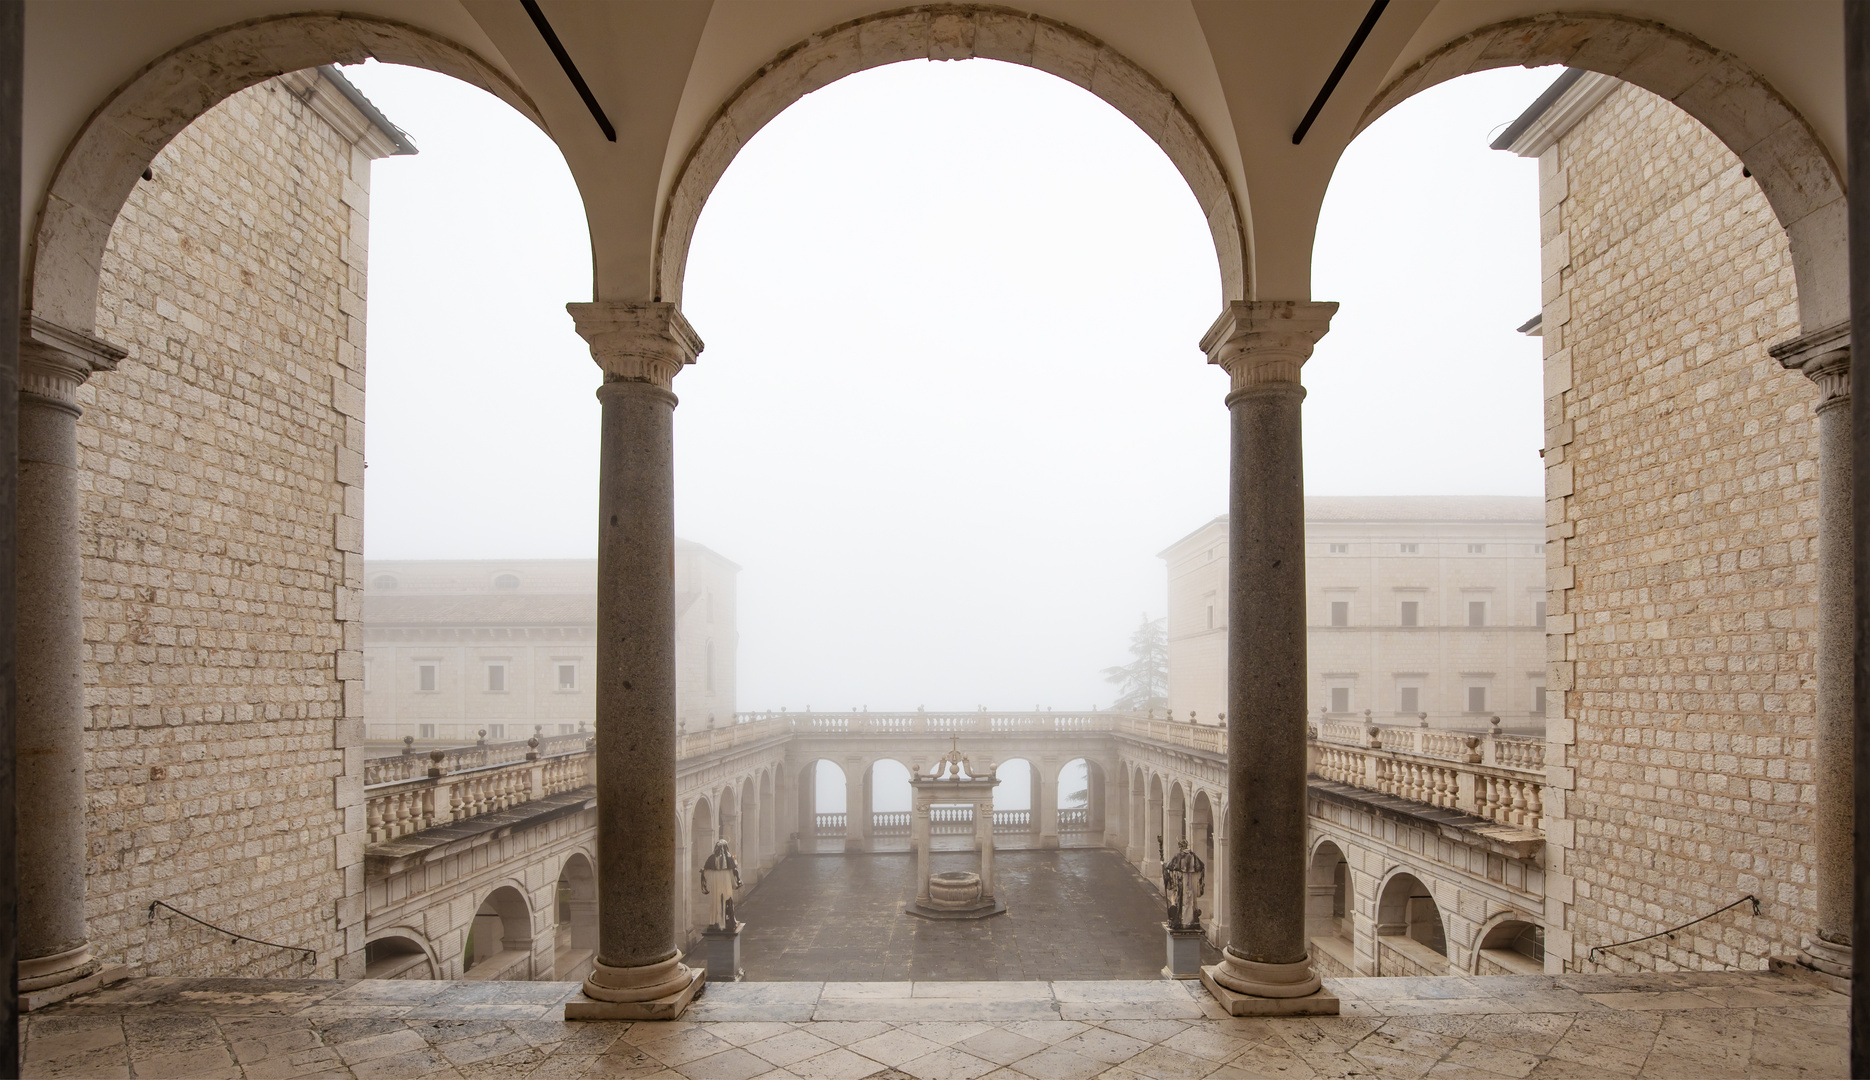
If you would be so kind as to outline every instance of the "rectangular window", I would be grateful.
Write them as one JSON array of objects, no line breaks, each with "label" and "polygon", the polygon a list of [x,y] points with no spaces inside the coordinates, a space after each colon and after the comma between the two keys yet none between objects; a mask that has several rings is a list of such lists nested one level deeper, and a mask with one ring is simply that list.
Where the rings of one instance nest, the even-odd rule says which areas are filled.
[{"label": "rectangular window", "polygon": [[492,739],[501,739],[505,738],[505,725],[501,724],[488,724],[488,736]]},{"label": "rectangular window", "polygon": [[1533,706],[1532,711],[1534,715],[1541,716],[1546,715],[1546,687],[1536,685],[1533,689]]},{"label": "rectangular window", "polygon": [[568,724],[559,724],[558,729],[559,735],[570,735],[575,733],[574,725]]},{"label": "rectangular window", "polygon": [[1330,601],[1330,625],[1334,627],[1345,627],[1349,625],[1349,601]]},{"label": "rectangular window", "polygon": [[1206,615],[1207,629],[1211,630],[1215,627],[1214,612],[1214,606],[1210,603],[1206,609]]},{"label": "rectangular window", "polygon": [[577,665],[570,663],[559,663],[557,667],[557,690],[562,691],[575,691],[577,687]]},{"label": "rectangular window", "polygon": [[1398,545],[1402,554],[1414,554],[1419,552],[1419,544],[1413,543],[1404,543]]},{"label": "rectangular window", "polygon": [[502,693],[506,691],[506,664],[489,664],[487,668],[487,692]]},{"label": "rectangular window", "polygon": [[1399,625],[1406,627],[1416,627],[1420,625],[1420,601],[1402,601],[1400,605],[1399,618]]},{"label": "rectangular window", "polygon": [[1472,627],[1482,627],[1486,625],[1486,601],[1481,601],[1468,601],[1467,626]]},{"label": "rectangular window", "polygon": [[1339,713],[1349,712],[1351,707],[1350,700],[1350,687],[1332,687],[1330,691],[1330,712]]},{"label": "rectangular window", "polygon": [[1467,544],[1467,552],[1470,554],[1484,554],[1486,551],[1486,544]]},{"label": "rectangular window", "polygon": [[418,727],[418,738],[429,740],[436,738],[436,728],[434,724],[420,724]]},{"label": "rectangular window", "polygon": [[1537,601],[1534,605],[1534,610],[1535,622],[1542,630],[1547,619],[1547,602],[1543,601]]},{"label": "rectangular window", "polygon": [[1470,686],[1467,691],[1467,712],[1472,713],[1485,713],[1487,709],[1487,689],[1483,686]]},{"label": "rectangular window", "polygon": [[1399,700],[1398,707],[1400,712],[1410,714],[1419,713],[1419,688],[1413,687],[1401,687],[1399,691]]},{"label": "rectangular window", "polygon": [[418,664],[418,690],[424,692],[434,692],[437,688],[437,664]]},{"label": "rectangular window", "polygon": [[1350,546],[1346,543],[1333,543],[1329,545],[1329,552],[1332,554],[1348,554]]}]

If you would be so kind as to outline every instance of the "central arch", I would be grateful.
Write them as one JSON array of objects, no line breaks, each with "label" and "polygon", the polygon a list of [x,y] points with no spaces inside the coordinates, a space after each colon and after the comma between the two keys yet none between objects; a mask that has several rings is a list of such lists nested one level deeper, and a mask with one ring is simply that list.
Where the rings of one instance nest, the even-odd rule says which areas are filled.
[{"label": "central arch", "polygon": [[1075,27],[1040,16],[998,7],[941,5],[916,7],[864,17],[833,26],[786,49],[742,83],[715,114],[684,161],[660,218],[654,264],[656,299],[681,305],[688,252],[705,202],[742,147],[768,123],[801,98],[840,79],[865,70],[909,60],[992,59],[1045,71],[1082,87],[1123,113],[1157,144],[1186,180],[1210,228],[1220,272],[1223,302],[1248,298],[1247,243],[1237,197],[1207,138],[1181,103],[1155,78],[1119,52]]}]

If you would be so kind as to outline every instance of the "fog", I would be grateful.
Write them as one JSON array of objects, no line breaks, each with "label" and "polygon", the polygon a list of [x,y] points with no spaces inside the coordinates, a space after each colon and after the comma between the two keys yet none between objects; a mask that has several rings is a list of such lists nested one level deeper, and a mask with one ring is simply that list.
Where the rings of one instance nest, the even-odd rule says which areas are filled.
[{"label": "fog", "polygon": [[[676,381],[677,531],[739,563],[739,699],[742,709],[1087,708],[1115,697],[1100,671],[1120,661],[1139,618],[1164,613],[1162,548],[1226,509],[1226,380],[1195,348],[1220,306],[1213,247],[1192,195],[1165,156],[1129,120],[1081,89],[1030,69],[980,61],[899,64],[844,79],[796,104],[750,141],[708,202],[691,251],[684,307],[708,348]],[[375,165],[371,213],[367,554],[374,558],[591,557],[597,444],[596,369],[562,306],[591,295],[588,237],[571,177],[546,137],[496,99],[439,75],[372,63],[346,72],[422,149]],[[1320,494],[1539,494],[1539,344],[1512,331],[1539,308],[1535,163],[1485,148],[1491,131],[1517,114],[1555,74],[1515,69],[1466,78],[1419,95],[1376,123],[1346,154],[1327,200],[1317,247],[1314,294],[1343,307],[1305,371],[1307,490]]]}]

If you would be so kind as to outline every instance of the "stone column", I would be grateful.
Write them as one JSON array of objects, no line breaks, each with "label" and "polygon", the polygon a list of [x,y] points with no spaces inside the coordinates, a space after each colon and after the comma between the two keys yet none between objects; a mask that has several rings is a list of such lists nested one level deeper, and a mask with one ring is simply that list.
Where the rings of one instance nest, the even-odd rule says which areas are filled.
[{"label": "stone column", "polygon": [[17,617],[17,694],[16,743],[18,904],[17,911],[17,984],[24,1010],[95,985],[100,966],[90,955],[85,913],[86,867],[83,646],[77,427],[77,390],[93,372],[112,370],[125,353],[101,340],[32,318],[22,334],[18,429]]},{"label": "stone column", "polygon": [[994,878],[994,829],[992,800],[990,795],[985,799],[975,803],[975,813],[979,867],[983,903],[993,900]]},{"label": "stone column", "polygon": [[703,974],[682,964],[673,921],[673,846],[676,840],[676,703],[672,420],[677,399],[670,390],[675,374],[701,351],[702,342],[672,303],[597,302],[567,306],[603,373],[598,520],[596,719],[599,945],[582,997],[566,1002],[566,1019],[674,1019],[698,992]]},{"label": "stone column", "polygon": [[1146,824],[1145,791],[1132,772],[1128,797],[1127,832],[1127,843],[1126,858],[1133,863],[1139,863],[1144,859]]},{"label": "stone column", "polygon": [[1035,781],[1032,800],[1034,817],[1040,848],[1045,849],[1055,849],[1060,846],[1058,816],[1058,762],[1054,759],[1045,759],[1042,764],[1035,764]]},{"label": "stone column", "polygon": [[929,879],[931,868],[931,841],[930,806],[921,796],[912,801],[912,841],[916,850],[916,904],[926,906],[929,902]]},{"label": "stone column", "polygon": [[1803,373],[1817,385],[1819,509],[1815,719],[1816,731],[1813,768],[1816,790],[1813,831],[1817,901],[1817,932],[1804,940],[1799,961],[1816,970],[1848,980],[1852,969],[1853,844],[1853,728],[1854,666],[1853,553],[1849,324],[1841,324],[1773,347],[1770,354],[1789,369]]},{"label": "stone column", "polygon": [[1146,808],[1142,841],[1143,851],[1139,871],[1146,880],[1153,882],[1158,881],[1161,875],[1163,858],[1167,856],[1166,840],[1163,836],[1164,799],[1156,797],[1152,790],[1146,789],[1145,801]]},{"label": "stone column", "polygon": [[1203,982],[1233,1015],[1337,1013],[1337,1000],[1324,992],[1310,962],[1305,934],[1306,747],[1306,683],[1305,568],[1300,369],[1336,311],[1336,304],[1293,301],[1237,301],[1231,303],[1202,339],[1202,349],[1230,375],[1231,461],[1228,591],[1228,793],[1227,849],[1229,941],[1220,964],[1203,968]]},{"label": "stone column", "polygon": [[847,774],[856,772],[859,780],[854,784],[847,783],[847,825],[845,846],[847,851],[866,852],[871,850],[871,834],[873,823],[872,768],[870,764],[847,759],[845,763]]}]

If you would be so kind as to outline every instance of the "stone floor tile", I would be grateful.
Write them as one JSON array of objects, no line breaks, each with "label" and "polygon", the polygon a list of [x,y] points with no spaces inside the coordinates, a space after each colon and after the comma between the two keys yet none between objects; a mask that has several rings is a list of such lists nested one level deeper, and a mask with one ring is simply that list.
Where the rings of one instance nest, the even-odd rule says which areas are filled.
[{"label": "stone floor tile", "polygon": [[1425,1074],[1425,1080],[1509,1080],[1509,1076],[1516,1076],[1520,1074],[1501,1074],[1450,1061],[1445,1060],[1438,1063]]},{"label": "stone floor tile", "polygon": [[1024,1076],[1039,1080],[1084,1080],[1096,1076],[1107,1068],[1109,1063],[1097,1061],[1065,1050],[1058,1046],[1053,1046],[1006,1067]]},{"label": "stone floor tile", "polygon": [[1187,1019],[1196,1020],[1204,1018],[1204,1011],[1192,1002],[1154,1001],[1112,1002],[1062,1002],[1057,1005],[1060,1018],[1094,1022],[1113,1020]]},{"label": "stone floor tile", "polygon": [[922,1037],[904,1029],[898,1028],[852,1044],[848,1047],[851,1051],[891,1067],[899,1067],[905,1063],[941,1048],[941,1044]]},{"label": "stone floor tile", "polygon": [[498,1021],[463,1019],[421,1019],[404,1021],[403,1026],[423,1037],[425,1041],[433,1045],[497,1033],[511,1033],[510,1025]]},{"label": "stone floor tile", "polygon": [[945,1047],[900,1066],[901,1071],[920,1080],[975,1080],[998,1067],[996,1063],[975,1056],[952,1047]]},{"label": "stone floor tile", "polygon": [[1301,1055],[1320,1053],[1328,1054],[1346,1051],[1383,1026],[1385,1019],[1340,1017],[1293,1018],[1277,1025],[1277,1032],[1290,1048]]},{"label": "stone floor tile", "polygon": [[1438,1059],[1455,1046],[1459,1039],[1432,1030],[1392,1020],[1370,1034],[1353,1049],[1380,1046]]},{"label": "stone floor tile", "polygon": [[1603,1076],[1636,1076],[1646,1060],[1654,1038],[1638,1040],[1636,1033],[1629,1032],[1630,1042],[1605,1042],[1595,1035],[1579,1031],[1575,1028],[1558,1041],[1545,1056],[1545,1063],[1558,1060],[1598,1069]]},{"label": "stone floor tile", "polygon": [[1285,1046],[1262,1043],[1248,1046],[1210,1075],[1210,1080],[1259,1080],[1263,1078],[1278,1078],[1282,1080],[1305,1080],[1316,1075],[1313,1069],[1297,1054]]},{"label": "stone floor tile", "polygon": [[434,1049],[425,1047],[420,1050],[374,1058],[348,1065],[352,1073],[359,1080],[405,1080],[409,1078],[434,1076],[443,1077],[459,1076],[451,1065]]},{"label": "stone floor tile", "polygon": [[455,1066],[465,1080],[520,1080],[531,1075],[549,1056],[547,1052],[540,1048],[527,1045],[506,1053],[471,1064]]},{"label": "stone floor tile", "polygon": [[326,1047],[320,1046],[298,1052],[247,1062],[241,1065],[242,1073],[246,1080],[297,1080],[302,1077],[311,1077],[334,1073],[350,1076],[334,1051]]},{"label": "stone floor tile", "polygon": [[1103,1028],[1093,1028],[1057,1044],[1058,1048],[1098,1062],[1113,1065],[1126,1061],[1150,1048],[1153,1043]]},{"label": "stone floor tile", "polygon": [[1459,1039],[1478,1023],[1494,1014],[1450,1013],[1419,1013],[1385,1016],[1385,1026],[1401,1029],[1414,1029]]},{"label": "stone floor tile", "polygon": [[1563,1013],[1526,1013],[1506,1016],[1492,1016],[1479,1018],[1462,1033],[1466,1039],[1503,1050],[1515,1050],[1542,1056],[1578,1021],[1574,1015]]},{"label": "stone floor tile", "polygon": [[961,999],[971,1001],[1054,1001],[1053,984],[1043,981],[919,981],[912,984],[911,997],[919,998]]},{"label": "stone floor tile", "polygon": [[795,1062],[824,1053],[836,1048],[835,1044],[806,1029],[800,1028],[789,1028],[786,1032],[748,1045],[746,1049],[775,1067],[786,1067]]},{"label": "stone floor tile", "polygon": [[587,1054],[553,1053],[549,1056],[528,1075],[528,1080],[579,1080],[598,1061],[598,1056]]},{"label": "stone floor tile", "polygon": [[1614,1009],[1625,1010],[1668,1010],[1713,1009],[1721,1007],[1710,999],[1687,991],[1671,990],[1667,991],[1637,991],[1583,994],[1590,1000]]},{"label": "stone floor tile", "polygon": [[62,1055],[54,1058],[27,1058],[23,1072],[27,1076],[52,1078],[75,1077],[126,1077],[130,1076],[127,1047],[121,1043]]},{"label": "stone floor tile", "polygon": [[593,1055],[606,1052],[626,1034],[630,1024],[619,1022],[568,1022],[548,1018],[536,1021],[512,1022],[507,1025],[513,1032],[534,1045],[552,1046],[555,1053],[575,1055]]},{"label": "stone floor tile", "polygon": [[841,1047],[835,1050],[786,1066],[787,1070],[803,1080],[857,1080],[867,1077],[886,1066]]},{"label": "stone floor tile", "polygon": [[1001,1021],[1055,1019],[1059,1016],[1056,1005],[1050,1001],[1020,1000],[975,1001],[946,998],[820,1000],[811,1019],[849,1021],[876,1020],[895,1022],[955,1020],[976,1021]]},{"label": "stone floor tile", "polygon": [[710,1024],[708,1028],[709,1033],[735,1046],[745,1046],[795,1030],[791,1024],[783,1022],[763,1021],[730,1021]]},{"label": "stone floor tile", "polygon": [[1178,1020],[1140,1019],[1117,1019],[1104,1022],[1097,1026],[1152,1044],[1159,1043],[1187,1029],[1189,1025],[1185,1022]]},{"label": "stone floor tile", "polygon": [[705,1029],[698,1028],[675,1033],[664,1038],[636,1043],[636,1047],[669,1067],[678,1069],[683,1063],[723,1052],[731,1048],[729,1043],[716,1037]]},{"label": "stone floor tile", "polygon": [[742,1048],[736,1047],[724,1052],[687,1062],[677,1067],[676,1071],[689,1080],[748,1080],[775,1071],[772,1064],[757,1057]]},{"label": "stone floor tile", "polygon": [[1162,1042],[1161,1045],[1185,1054],[1218,1062],[1226,1062],[1248,1045],[1246,1041],[1209,1028],[1203,1024],[1197,1024]]},{"label": "stone floor tile", "polygon": [[405,1027],[394,1031],[338,1043],[334,1049],[345,1065],[354,1067],[360,1063],[397,1055],[430,1050],[429,1044],[417,1033]]},{"label": "stone floor tile", "polygon": [[914,983],[905,981],[897,982],[844,982],[828,981],[823,983],[822,998],[892,998],[912,996]]},{"label": "stone floor tile", "polygon": [[502,1028],[434,1044],[450,1063],[460,1068],[511,1054],[516,1051],[534,1049],[528,1042],[510,1030]]},{"label": "stone floor tile", "polygon": [[216,1046],[189,1051],[172,1052],[140,1059],[133,1059],[131,1063],[131,1076],[140,1080],[242,1080],[242,1071],[223,1047]]},{"label": "stone floor tile", "polygon": [[1465,1069],[1482,1070],[1502,1076],[1525,1077],[1542,1061],[1538,1054],[1464,1038],[1442,1059],[1446,1063],[1451,1063]]},{"label": "stone floor tile", "polygon": [[964,1040],[993,1029],[989,1023],[968,1021],[933,1021],[929,1022],[910,1022],[896,1025],[901,1029],[927,1039],[941,1046],[952,1046]]},{"label": "stone floor tile", "polygon": [[219,1026],[210,1015],[133,1015],[124,1017],[123,1027],[132,1060],[181,1053],[202,1048],[206,1044],[225,1046]]},{"label": "stone floor tile", "polygon": [[1362,1063],[1377,1075],[1389,1080],[1413,1080],[1424,1076],[1438,1061],[1438,1057],[1409,1052],[1389,1046],[1378,1040],[1368,1040],[1347,1052],[1349,1056]]},{"label": "stone floor tile", "polygon": [[592,1077],[619,1078],[645,1077],[661,1073],[672,1073],[665,1064],[638,1048],[620,1041],[607,1053],[599,1055],[583,1075]]},{"label": "stone floor tile", "polygon": [[1123,1063],[1123,1067],[1140,1076],[1203,1077],[1221,1067],[1221,1063],[1207,1058],[1201,1058],[1162,1046],[1153,1046]]},{"label": "stone floor tile", "polygon": [[399,1018],[379,1017],[362,1017],[309,1021],[326,1046],[336,1046],[368,1038],[408,1031],[410,1026]]},{"label": "stone floor tile", "polygon": [[1845,1027],[1826,1024],[1816,1024],[1799,1018],[1763,1013],[1756,1016],[1748,1071],[1824,1068],[1847,1069],[1849,1031]]},{"label": "stone floor tile", "polygon": [[24,1061],[53,1060],[87,1053],[109,1047],[124,1047],[125,1037],[122,1018],[114,1015],[96,1015],[87,1013],[34,1017],[29,1015],[25,1030]]},{"label": "stone floor tile", "polygon": [[1088,1029],[1091,1025],[1080,1022],[1051,1019],[1046,1020],[1011,1022],[994,1025],[1002,1029],[1050,1045],[1054,1044]]},{"label": "stone floor tile", "polygon": [[880,1021],[867,1021],[835,1022],[813,1022],[808,1025],[799,1025],[798,1030],[804,1030],[815,1036],[844,1047],[890,1029],[891,1025]]},{"label": "stone floor tile", "polygon": [[992,1027],[980,1034],[957,1043],[956,1048],[998,1065],[1007,1065],[1044,1049],[1047,1043],[1010,1031],[1003,1027]]}]

